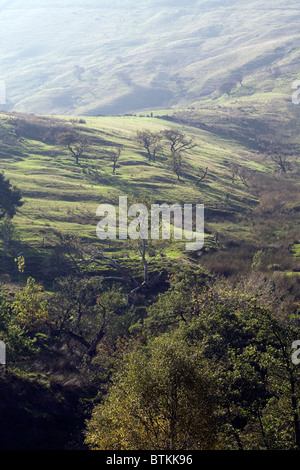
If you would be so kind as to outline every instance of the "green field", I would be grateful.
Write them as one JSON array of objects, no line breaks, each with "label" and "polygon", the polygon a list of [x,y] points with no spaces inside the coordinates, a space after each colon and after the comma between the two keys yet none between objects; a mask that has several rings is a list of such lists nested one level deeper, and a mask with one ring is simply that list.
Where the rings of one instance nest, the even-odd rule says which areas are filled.
[{"label": "green field", "polygon": [[[67,151],[54,144],[50,145],[39,141],[27,140],[17,144],[18,151],[26,155],[14,159],[15,148],[10,149],[9,155],[1,157],[1,167],[11,182],[22,190],[25,202],[15,219],[25,241],[34,240],[38,243],[39,233],[50,233],[52,229],[74,231],[80,236],[94,238],[96,209],[100,203],[118,203],[118,197],[124,195],[132,195],[139,199],[149,198],[158,203],[204,203],[208,208],[229,211],[247,212],[258,201],[241,182],[230,183],[230,162],[246,165],[249,171],[268,171],[268,165],[261,161],[249,160],[247,150],[240,145],[234,145],[219,137],[208,132],[154,118],[126,117],[99,117],[97,118],[85,118],[87,124],[79,130],[88,134],[92,144],[77,166]],[[197,146],[186,154],[184,160],[184,171],[180,182],[176,182],[176,176],[168,166],[166,144],[155,163],[149,162],[134,139],[135,131],[146,129],[156,132],[171,128],[182,131],[194,139]],[[116,173],[112,175],[112,163],[105,158],[105,150],[118,143],[124,146]],[[198,186],[196,176],[205,167],[209,168],[207,178]],[[226,196],[230,191],[231,196],[228,201]]]},{"label": "green field", "polygon": [[[297,110],[286,105],[283,99],[277,99],[266,93],[261,96],[256,104],[245,99],[240,102],[230,99],[204,105],[201,110],[184,109],[171,112],[149,113],[132,116],[91,117],[87,116],[59,116],[53,117],[31,116],[15,113],[13,121],[9,113],[2,114],[1,169],[14,185],[22,190],[24,203],[13,220],[24,246],[47,252],[55,243],[57,233],[72,234],[89,244],[102,246],[95,232],[97,222],[96,211],[99,204],[107,203],[118,206],[120,196],[127,196],[129,201],[153,203],[205,204],[205,245],[201,252],[217,257],[217,252],[230,258],[228,247],[235,244],[241,248],[248,246],[247,263],[258,249],[274,246],[289,248],[290,254],[297,252],[297,248],[290,249],[298,240],[294,217],[298,217],[297,208],[300,202],[298,188],[298,161],[293,157],[291,170],[282,175],[269,156],[267,147],[258,148],[259,140],[252,137],[259,130],[261,139],[268,137],[272,125],[279,141],[286,129],[286,125],[278,125],[271,111],[277,103],[286,110],[288,126],[296,126]],[[184,152],[179,182],[169,162],[170,151],[168,142],[163,139],[155,162],[149,161],[145,150],[136,141],[136,132],[146,130],[157,133],[168,129],[179,130],[189,139],[193,139],[194,147]],[[63,128],[88,138],[89,145],[77,164],[69,151],[57,142],[57,137]],[[128,242],[114,241],[105,243],[103,249],[108,253],[121,250],[136,256],[134,247]],[[189,257],[182,242],[175,241],[164,250],[170,258]],[[122,151],[114,174],[109,152],[117,145],[122,145]],[[287,141],[289,148],[295,149],[298,144],[298,136]],[[286,197],[282,204],[277,200],[279,192]],[[46,125],[51,131],[48,136],[42,136]],[[21,130],[19,137],[14,136],[17,124]],[[276,216],[276,206],[280,206],[279,217]],[[201,177],[207,169],[206,177],[201,181]],[[288,265],[282,269],[287,271],[292,267]]]}]

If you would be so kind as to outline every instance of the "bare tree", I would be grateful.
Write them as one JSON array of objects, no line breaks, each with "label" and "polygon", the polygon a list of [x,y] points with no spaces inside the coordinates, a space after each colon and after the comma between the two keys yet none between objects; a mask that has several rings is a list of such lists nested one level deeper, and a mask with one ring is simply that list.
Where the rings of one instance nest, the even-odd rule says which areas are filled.
[{"label": "bare tree", "polygon": [[247,187],[249,187],[248,180],[248,173],[246,168],[245,167],[238,164],[234,164],[234,163],[229,166],[231,171],[231,179],[232,183],[234,183],[237,176],[241,182]]},{"label": "bare tree", "polygon": [[81,135],[76,132],[65,132],[61,134],[60,134],[58,138],[58,142],[61,146],[62,145],[68,149],[73,157],[74,157],[77,165],[79,164],[79,159],[83,154],[86,149],[90,146],[86,137]]},{"label": "bare tree", "polygon": [[121,145],[117,145],[115,149],[116,150],[112,150],[108,151],[108,155],[113,164],[113,174],[115,174],[117,163],[119,160],[123,146]]},{"label": "bare tree", "polygon": [[172,169],[175,173],[177,176],[177,181],[180,181],[180,177],[182,173],[183,163],[183,161],[181,152],[177,151],[173,151],[175,152],[171,152],[171,154],[169,158],[169,162]]},{"label": "bare tree", "polygon": [[156,253],[150,258],[147,253],[147,241],[144,239],[139,239],[137,243],[137,249],[141,257],[143,268],[143,278],[140,279],[132,274],[127,268],[123,266],[116,260],[99,251],[92,252],[90,257],[84,260],[84,263],[92,265],[93,264],[100,266],[106,266],[116,271],[116,275],[104,276],[102,280],[119,282],[128,286],[127,301],[129,305],[130,297],[137,294],[138,292],[152,289],[163,279],[164,271],[150,273],[149,268],[159,253],[159,252]]},{"label": "bare tree", "polygon": [[141,146],[147,151],[147,155],[150,162],[151,160],[155,162],[157,154],[157,153],[161,148],[160,140],[161,138],[161,134],[159,133],[152,132],[148,130],[145,130],[141,131],[137,131],[136,136],[136,140],[140,146]]},{"label": "bare tree", "polygon": [[206,168],[199,171],[198,174],[198,178],[197,185],[198,185],[204,180],[208,173],[208,167],[206,167]]},{"label": "bare tree", "polygon": [[291,148],[288,147],[288,145],[285,147],[281,144],[273,140],[268,142],[262,139],[257,139],[261,149],[273,163],[275,163],[279,170],[285,173],[291,170]]},{"label": "bare tree", "polygon": [[246,168],[242,166],[238,168],[238,175],[242,183],[247,187],[249,187],[248,180],[248,173]]},{"label": "bare tree", "polygon": [[276,147],[272,149],[270,155],[270,159],[277,165],[282,172],[287,173],[287,172],[291,167],[291,163],[287,154],[283,152],[280,148]]},{"label": "bare tree", "polygon": [[171,154],[189,150],[195,147],[197,145],[193,142],[193,138],[187,138],[186,135],[181,132],[177,130],[170,129],[168,130],[163,131],[163,135],[166,140],[170,143],[170,148]]}]

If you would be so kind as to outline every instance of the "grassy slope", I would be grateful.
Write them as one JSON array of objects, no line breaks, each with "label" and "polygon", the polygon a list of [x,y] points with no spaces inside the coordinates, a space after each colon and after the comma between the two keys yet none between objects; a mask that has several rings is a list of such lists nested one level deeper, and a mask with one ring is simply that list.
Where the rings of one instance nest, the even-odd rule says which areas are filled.
[{"label": "grassy slope", "polygon": [[[246,164],[249,169],[265,171],[266,167],[263,162],[250,160],[246,150],[240,145],[231,143],[209,132],[155,118],[127,117],[88,117],[82,129],[91,131],[90,140],[94,140],[86,156],[82,158],[79,167],[66,151],[55,145],[46,144],[40,141],[26,140],[13,146],[7,154],[1,158],[1,166],[8,178],[22,190],[26,203],[15,219],[25,240],[38,240],[37,234],[48,227],[77,231],[80,235],[94,237],[94,224],[80,223],[79,218],[95,220],[95,212],[99,203],[107,202],[117,204],[119,195],[133,194],[137,197],[155,197],[156,202],[203,203],[207,206],[235,210],[237,205],[246,211],[254,203],[254,198],[247,194],[242,184],[232,185],[228,179],[228,162],[233,161]],[[183,131],[194,139],[197,146],[186,155],[186,168],[181,182],[177,184],[175,174],[168,168],[166,160],[167,145],[156,163],[150,163],[134,140],[134,135],[137,130],[146,128],[156,132],[171,127]],[[116,174],[112,176],[112,163],[105,158],[105,150],[115,143],[122,143],[124,147]],[[209,175],[199,188],[196,183],[195,174],[207,165],[209,169]],[[98,175],[95,179],[87,174],[89,170],[98,170]],[[226,202],[227,191],[233,191],[232,201]],[[21,158],[13,158],[16,152],[23,154]]]},{"label": "grassy slope", "polygon": [[[218,232],[223,240],[240,243],[245,241],[249,246],[258,244],[257,231],[253,224],[253,217],[260,198],[256,180],[261,175],[265,178],[272,178],[274,169],[270,161],[250,144],[251,130],[248,125],[245,139],[239,113],[235,111],[231,100],[223,100],[198,114],[190,111],[177,113],[172,117],[182,122],[174,122],[162,111],[158,117],[123,116],[115,117],[85,117],[85,124],[72,123],[73,118],[47,118],[52,125],[62,122],[87,135],[91,143],[88,151],[77,166],[71,156],[53,141],[33,140],[29,138],[15,139],[12,145],[7,143],[7,135],[2,134],[1,168],[9,179],[23,191],[25,203],[14,219],[24,244],[28,244],[42,252],[53,245],[53,232],[58,231],[73,233],[90,243],[99,243],[95,233],[97,221],[96,210],[100,203],[111,203],[118,206],[118,196],[127,195],[130,201],[133,196],[140,201],[176,203],[204,203],[206,210],[206,238],[205,249],[217,246],[215,237]],[[156,163],[149,162],[135,141],[134,136],[137,130],[148,129],[152,131],[159,131],[169,128],[179,129],[194,139],[197,146],[186,154],[184,172],[179,183],[167,163],[168,147],[166,142]],[[112,175],[112,164],[107,158],[105,151],[118,142],[124,146],[116,173]],[[232,182],[232,164],[237,164],[247,170],[250,186],[245,186],[237,176]],[[176,246],[172,244],[166,251],[170,258],[186,255],[183,243],[179,241]],[[198,186],[196,175],[208,166],[208,176]],[[116,242],[119,257],[125,249],[130,252],[130,248],[122,242]],[[13,129],[7,123],[8,115],[2,114],[2,120],[7,129]],[[114,243],[105,244],[105,250],[114,251]],[[24,117],[37,123],[42,118]],[[297,196],[289,203],[296,206]],[[226,120],[229,110],[232,119]]]}]

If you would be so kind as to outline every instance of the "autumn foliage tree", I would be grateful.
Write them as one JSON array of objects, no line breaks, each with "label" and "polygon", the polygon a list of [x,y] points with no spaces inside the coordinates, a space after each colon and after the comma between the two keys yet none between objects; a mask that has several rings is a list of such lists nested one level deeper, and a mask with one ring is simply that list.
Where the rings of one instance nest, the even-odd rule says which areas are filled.
[{"label": "autumn foliage tree", "polygon": [[47,300],[42,298],[42,287],[36,283],[36,281],[31,277],[27,279],[27,283],[25,287],[16,293],[12,307],[13,312],[16,316],[16,320],[18,324],[24,327],[29,331],[34,331],[45,325],[50,320]]},{"label": "autumn foliage tree", "polygon": [[22,357],[34,354],[37,352],[36,339],[29,336],[25,327],[20,324],[17,313],[15,313],[10,302],[7,294],[4,290],[0,289],[0,340],[5,342],[7,355],[8,365],[10,361],[16,359],[21,360]]},{"label": "autumn foliage tree", "polygon": [[214,402],[211,388],[200,359],[189,351],[183,342],[174,341],[167,336],[154,339],[147,348],[139,348],[129,354],[121,371],[115,376],[113,385],[103,403],[95,407],[92,417],[88,424],[86,436],[86,443],[92,450],[196,450],[213,449],[215,444]]},{"label": "autumn foliage tree", "polygon": [[276,288],[270,293],[272,285],[267,282],[260,284],[250,279],[245,279],[234,286],[223,280],[199,288],[196,284],[190,289],[185,289],[185,296],[183,300],[181,282],[173,281],[172,291],[161,295],[158,301],[148,309],[148,317],[144,323],[145,330],[154,334],[161,331],[169,332],[174,340],[183,341],[187,348],[195,350],[209,362],[210,378],[215,381],[214,395],[218,403],[218,412],[216,416],[218,424],[218,441],[223,449],[227,448],[243,450],[258,449],[274,450],[283,449],[300,449],[300,410],[299,366],[292,362],[292,342],[299,337],[299,326],[281,310],[280,292],[276,293]]}]

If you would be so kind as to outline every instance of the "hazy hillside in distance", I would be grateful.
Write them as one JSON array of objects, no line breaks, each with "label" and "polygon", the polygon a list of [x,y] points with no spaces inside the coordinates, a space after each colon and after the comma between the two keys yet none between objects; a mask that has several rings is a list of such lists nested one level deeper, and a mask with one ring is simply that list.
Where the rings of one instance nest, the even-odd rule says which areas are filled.
[{"label": "hazy hillside in distance", "polygon": [[7,90],[7,102],[2,108],[21,112],[41,114],[84,114],[88,115],[126,113],[149,109],[196,105],[200,100],[220,96],[224,90],[219,87],[229,80],[233,82],[236,95],[250,95],[258,91],[271,92],[278,89],[283,93],[289,93],[292,78],[297,78],[300,49],[299,41],[300,37],[299,27],[300,9],[298,1],[281,0],[273,1],[185,0],[122,0],[56,1],[32,0],[25,3],[21,0],[9,1],[1,0],[0,5],[0,79],[5,81]]}]

